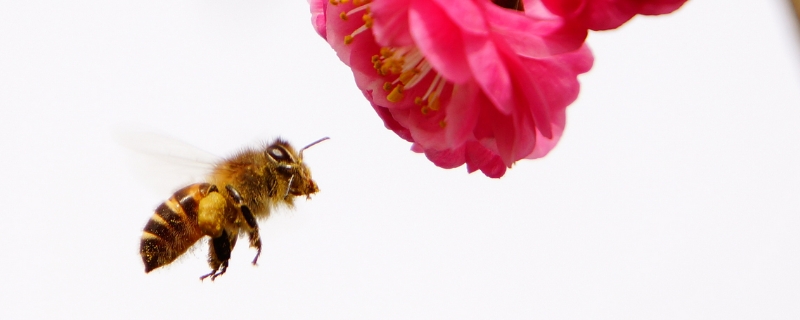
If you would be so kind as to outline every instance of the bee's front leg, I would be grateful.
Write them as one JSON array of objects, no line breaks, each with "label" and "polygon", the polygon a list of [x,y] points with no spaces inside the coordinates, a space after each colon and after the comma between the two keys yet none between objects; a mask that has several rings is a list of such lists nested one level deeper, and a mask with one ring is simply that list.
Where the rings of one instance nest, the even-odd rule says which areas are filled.
[{"label": "bee's front leg", "polygon": [[252,262],[253,265],[256,265],[262,249],[259,231],[257,222],[249,207],[245,203],[238,191],[232,185],[227,185],[226,189],[233,199],[235,204],[238,206],[241,213],[250,230],[248,232],[250,247],[257,248],[257,253]]}]

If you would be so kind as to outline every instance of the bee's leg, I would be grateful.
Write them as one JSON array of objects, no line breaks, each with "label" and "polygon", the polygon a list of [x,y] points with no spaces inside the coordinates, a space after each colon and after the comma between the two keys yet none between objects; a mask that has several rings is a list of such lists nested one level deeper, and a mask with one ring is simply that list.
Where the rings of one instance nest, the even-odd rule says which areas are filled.
[{"label": "bee's leg", "polygon": [[257,221],[247,205],[246,205],[238,192],[231,185],[227,185],[226,188],[236,204],[239,208],[245,221],[251,230],[248,232],[250,247],[257,248],[257,254],[252,262],[255,266],[261,253],[261,243]]},{"label": "bee's leg", "polygon": [[250,247],[256,248],[257,252],[252,262],[253,265],[257,265],[258,258],[260,257],[261,251],[262,250],[260,236],[257,228],[247,233],[249,237],[250,243]]},{"label": "bee's leg", "polygon": [[209,265],[212,269],[211,273],[201,276],[200,279],[202,280],[210,276],[212,281],[217,277],[225,273],[228,266],[228,262],[230,258],[231,251],[235,243],[235,237],[233,242],[225,230],[224,229],[221,236],[212,239],[209,248]]},{"label": "bee's leg", "polygon": [[198,213],[197,218],[198,224],[203,234],[207,235],[215,239],[221,237],[224,231],[223,228],[225,224],[225,212],[229,202],[218,192],[216,192],[216,187],[212,186],[209,193],[204,198],[199,201],[197,211]]}]

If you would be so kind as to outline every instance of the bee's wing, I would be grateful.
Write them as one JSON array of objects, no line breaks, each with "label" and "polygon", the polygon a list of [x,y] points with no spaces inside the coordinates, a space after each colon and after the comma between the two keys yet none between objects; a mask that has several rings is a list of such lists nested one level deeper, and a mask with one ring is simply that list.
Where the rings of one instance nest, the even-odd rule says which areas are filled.
[{"label": "bee's wing", "polygon": [[189,184],[204,181],[211,172],[215,164],[219,162],[221,158],[180,140],[156,133],[132,131],[116,131],[115,137],[119,144],[131,151],[131,157],[132,167],[138,178],[154,191],[166,196],[178,189]]}]

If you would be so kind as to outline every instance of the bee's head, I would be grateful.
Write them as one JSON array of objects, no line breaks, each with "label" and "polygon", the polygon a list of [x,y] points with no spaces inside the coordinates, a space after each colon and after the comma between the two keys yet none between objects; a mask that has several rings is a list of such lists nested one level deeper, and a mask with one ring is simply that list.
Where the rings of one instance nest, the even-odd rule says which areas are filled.
[{"label": "bee's head", "polygon": [[295,196],[309,196],[319,191],[318,187],[311,177],[311,173],[309,169],[303,162],[303,151],[308,148],[320,142],[329,139],[325,137],[301,149],[297,153],[286,141],[279,139],[268,147],[265,150],[267,158],[275,164],[277,174],[284,178],[279,181],[286,181],[287,187],[284,198],[290,195]]}]

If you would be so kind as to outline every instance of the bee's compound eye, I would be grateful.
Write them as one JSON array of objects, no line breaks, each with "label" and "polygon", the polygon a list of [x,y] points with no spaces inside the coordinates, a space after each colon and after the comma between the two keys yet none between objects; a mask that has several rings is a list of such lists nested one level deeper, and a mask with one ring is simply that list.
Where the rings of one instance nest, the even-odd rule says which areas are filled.
[{"label": "bee's compound eye", "polygon": [[291,161],[291,159],[287,152],[278,147],[271,147],[267,149],[267,151],[268,155],[274,159],[278,161]]}]

